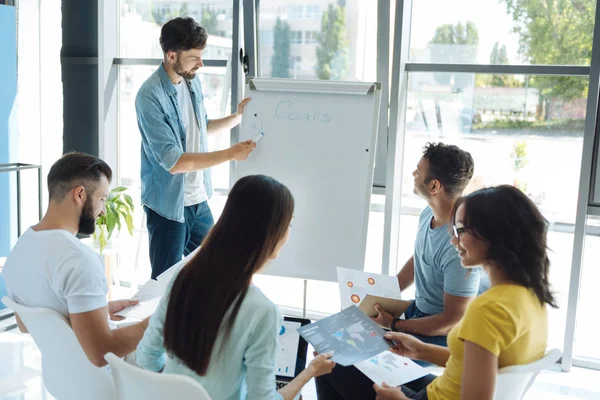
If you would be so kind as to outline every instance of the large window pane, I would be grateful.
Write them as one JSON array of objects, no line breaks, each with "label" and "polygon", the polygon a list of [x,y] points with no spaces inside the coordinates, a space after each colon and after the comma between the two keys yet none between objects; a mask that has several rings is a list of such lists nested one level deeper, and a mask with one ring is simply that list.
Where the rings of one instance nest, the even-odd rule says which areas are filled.
[{"label": "large window pane", "polygon": [[229,59],[231,55],[233,18],[233,0],[188,1],[180,0],[121,0],[120,33],[120,56],[135,58],[162,58],[163,56],[159,41],[161,27],[172,18],[188,16],[192,17],[206,29],[209,37],[204,55],[205,59]]},{"label": "large window pane", "polygon": [[564,1],[555,1],[527,0],[523,1],[501,0],[419,0],[413,2],[410,55],[410,62],[433,63],[523,64],[574,65],[589,65],[590,62],[596,0]]},{"label": "large window pane", "polygon": [[584,258],[581,283],[578,303],[574,350],[574,354],[577,356],[600,360],[600,346],[598,346],[598,333],[600,329],[600,323],[596,317],[599,303],[600,305],[600,294],[598,290],[598,282],[600,282],[600,270],[598,267],[598,261],[600,258],[600,217],[589,216],[587,226],[587,234],[585,238]]},{"label": "large window pane", "polygon": [[[421,156],[423,146],[428,142],[442,142],[456,145],[470,152],[475,162],[475,172],[467,192],[498,184],[510,184],[518,187],[531,197],[550,223],[549,242],[551,264],[551,281],[558,294],[560,309],[551,311],[550,346],[562,348],[563,342],[577,197],[583,139],[583,134],[588,78],[578,77],[501,76],[465,74],[410,73],[405,132],[405,144],[400,235],[406,246],[401,246],[398,270],[412,253],[419,213],[426,203],[414,194],[412,172]],[[570,90],[579,87],[579,92]]]},{"label": "large window pane", "polygon": [[302,79],[346,80],[361,80],[374,81],[376,77],[377,0],[348,0],[344,2],[329,0],[261,0],[259,11],[259,70],[261,76],[270,77]]}]

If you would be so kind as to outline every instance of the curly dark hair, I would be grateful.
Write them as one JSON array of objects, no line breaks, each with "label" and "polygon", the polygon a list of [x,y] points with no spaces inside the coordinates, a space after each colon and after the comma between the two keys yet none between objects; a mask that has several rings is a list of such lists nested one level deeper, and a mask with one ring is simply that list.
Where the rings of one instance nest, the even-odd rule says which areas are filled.
[{"label": "curly dark hair", "polygon": [[489,244],[487,258],[503,270],[511,281],[533,290],[541,303],[546,303],[553,307],[557,308],[557,304],[548,279],[550,262],[547,253],[547,233],[548,223],[535,205],[525,194],[515,187],[507,185],[480,189],[460,199],[455,203],[451,224],[455,224],[456,212],[460,204],[464,205],[464,225],[472,235]]},{"label": "curly dark hair", "polygon": [[474,166],[474,162],[469,152],[465,151],[454,145],[447,145],[443,143],[427,143],[423,149],[423,155],[429,163],[429,168],[428,175],[424,182],[427,183],[434,179],[439,180],[448,196],[452,198],[460,196],[473,176]]},{"label": "curly dark hair", "polygon": [[203,49],[206,45],[208,39],[208,35],[205,29],[198,24],[193,18],[189,17],[184,18],[178,17],[167,22],[161,29],[160,44],[164,54],[170,51],[178,52],[194,49]]}]

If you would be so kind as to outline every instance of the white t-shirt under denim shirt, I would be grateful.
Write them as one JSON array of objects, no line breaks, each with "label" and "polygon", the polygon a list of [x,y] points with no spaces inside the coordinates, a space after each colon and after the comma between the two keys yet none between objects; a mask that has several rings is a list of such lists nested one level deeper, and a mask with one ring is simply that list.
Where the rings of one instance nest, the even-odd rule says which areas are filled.
[{"label": "white t-shirt under denim shirt", "polygon": [[[177,97],[180,114],[186,133],[186,152],[197,153],[201,152],[200,136],[201,137],[200,131],[193,106],[189,89],[186,80],[182,79],[181,83],[173,85],[177,88]],[[184,206],[189,206],[201,203],[207,200],[208,198],[204,182],[204,174],[202,170],[185,173],[184,183]]]},{"label": "white t-shirt under denim shirt", "polygon": [[18,240],[8,257],[2,272],[9,296],[19,304],[30,307],[40,307],[52,309],[68,318],[69,314],[88,312],[107,306],[107,286],[104,265],[99,255],[66,230],[47,230],[37,232],[29,228]]}]

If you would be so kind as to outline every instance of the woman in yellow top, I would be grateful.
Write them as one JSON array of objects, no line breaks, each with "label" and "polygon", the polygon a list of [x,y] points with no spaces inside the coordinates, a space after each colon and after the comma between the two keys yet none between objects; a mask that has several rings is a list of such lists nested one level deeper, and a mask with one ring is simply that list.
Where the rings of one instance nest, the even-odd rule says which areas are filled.
[{"label": "woman in yellow top", "polygon": [[483,266],[490,278],[491,288],[471,302],[462,319],[448,334],[448,348],[424,343],[407,334],[392,332],[386,335],[397,343],[394,352],[411,358],[422,360],[446,367],[443,375],[434,379],[423,379],[427,387],[409,389],[375,385],[378,400],[398,399],[459,400],[493,400],[498,369],[508,366],[530,363],[544,356],[547,344],[547,305],[557,307],[548,281],[549,265],[546,240],[547,222],[532,201],[519,190],[511,186],[500,186],[480,190],[460,199],[455,205],[452,221],[454,236],[452,240],[465,268]]}]

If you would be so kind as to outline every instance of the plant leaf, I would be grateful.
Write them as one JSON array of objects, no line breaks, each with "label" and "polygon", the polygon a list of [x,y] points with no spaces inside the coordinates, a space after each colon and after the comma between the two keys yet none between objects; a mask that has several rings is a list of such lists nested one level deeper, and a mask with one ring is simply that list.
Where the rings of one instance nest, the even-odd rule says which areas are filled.
[{"label": "plant leaf", "polygon": [[111,237],[116,224],[118,219],[118,217],[116,213],[107,213],[106,217],[107,221],[106,226],[108,234],[108,240]]},{"label": "plant leaf", "polygon": [[123,192],[129,188],[125,186],[120,186],[111,190],[111,193],[119,193]]},{"label": "plant leaf", "polygon": [[104,227],[102,226],[100,226],[100,235],[98,239],[98,240],[100,247],[100,253],[101,255],[106,244],[106,241]]},{"label": "plant leaf", "polygon": [[111,203],[106,203],[108,204],[106,216],[110,215],[112,212],[112,214],[116,214],[118,212],[117,210],[114,202],[109,202]]},{"label": "plant leaf", "polygon": [[115,199],[114,204],[116,204],[118,206],[127,208],[128,206],[125,202],[120,199]]},{"label": "plant leaf", "polygon": [[127,214],[126,216],[125,214],[125,219],[129,233],[132,237],[133,235],[133,227],[134,229],[133,221],[133,217],[131,214]]},{"label": "plant leaf", "polygon": [[127,194],[123,194],[123,197],[129,206],[132,213],[135,210],[134,205],[131,196]]}]

